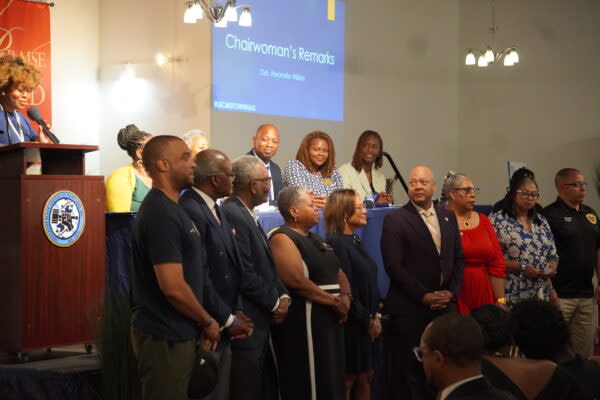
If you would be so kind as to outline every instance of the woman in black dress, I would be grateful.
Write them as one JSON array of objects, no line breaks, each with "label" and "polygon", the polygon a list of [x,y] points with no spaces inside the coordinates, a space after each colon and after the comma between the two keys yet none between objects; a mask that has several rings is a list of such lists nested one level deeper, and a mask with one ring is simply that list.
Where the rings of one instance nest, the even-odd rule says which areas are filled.
[{"label": "woman in black dress", "polygon": [[330,196],[328,202],[323,210],[327,232],[326,241],[333,247],[351,286],[352,296],[349,315],[345,327],[346,383],[347,398],[354,400],[369,400],[371,396],[371,383],[373,375],[373,361],[374,355],[373,342],[381,335],[381,315],[378,311],[380,296],[377,285],[377,267],[374,261],[367,255],[353,231],[367,224],[366,211],[361,196],[352,189],[335,190]]},{"label": "woman in black dress", "polygon": [[343,325],[347,316],[351,296],[347,279],[332,248],[317,235],[308,231],[318,222],[319,217],[311,195],[306,189],[298,186],[289,186],[278,192],[278,207],[286,223],[272,234],[269,241],[280,278],[289,290],[292,300],[284,323],[272,327],[272,336],[278,370],[281,395],[282,400],[345,400],[344,381],[344,356]]}]

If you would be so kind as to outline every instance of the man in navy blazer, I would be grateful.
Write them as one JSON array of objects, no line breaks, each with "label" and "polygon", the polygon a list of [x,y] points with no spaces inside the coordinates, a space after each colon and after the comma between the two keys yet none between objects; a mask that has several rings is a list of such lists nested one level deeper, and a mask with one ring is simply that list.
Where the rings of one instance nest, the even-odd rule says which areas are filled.
[{"label": "man in navy blazer", "polygon": [[257,291],[261,290],[260,283],[254,280],[253,276],[243,269],[233,229],[222,215],[215,200],[230,195],[234,174],[233,176],[231,163],[225,154],[217,150],[207,149],[197,154],[195,159],[196,165],[194,169],[194,185],[181,196],[179,203],[195,224],[205,244],[208,276],[206,282],[204,301],[205,307],[225,331],[215,355],[219,363],[218,380],[217,386],[208,399],[229,399],[231,360],[230,340],[242,339],[253,333],[253,323],[242,311],[241,290],[243,284],[252,287]]},{"label": "man in navy blazer", "polygon": [[272,178],[272,182],[271,188],[268,194],[268,200],[270,205],[276,205],[276,201],[278,193],[283,187],[283,182],[280,168],[272,159],[277,152],[280,142],[278,129],[273,125],[269,124],[265,124],[258,127],[256,134],[252,139],[253,149],[248,152],[247,155],[253,155],[259,158],[264,164],[270,177]]},{"label": "man in navy blazer", "polygon": [[410,173],[409,184],[409,202],[401,208],[387,215],[384,220],[381,242],[382,257],[386,271],[390,278],[390,287],[385,300],[384,312],[388,318],[384,328],[385,340],[391,359],[391,373],[394,378],[389,384],[394,399],[428,398],[424,376],[413,355],[412,348],[417,345],[424,329],[435,317],[454,308],[454,303],[459,294],[463,276],[464,257],[459,229],[454,213],[433,205],[432,199],[436,186],[432,171],[426,167],[417,167]]},{"label": "man in navy blazer", "polygon": [[253,209],[266,201],[271,185],[271,180],[263,163],[257,157],[246,155],[234,161],[232,170],[236,176],[233,185],[233,195],[223,203],[222,212],[236,231],[236,237],[243,264],[248,268],[254,270],[262,280],[263,291],[259,293],[242,291],[242,296],[244,311],[254,321],[254,332],[252,336],[232,343],[231,400],[259,400],[271,398],[276,391],[276,378],[273,357],[269,344],[271,322],[282,322],[286,315],[290,299],[287,290],[279,278],[266,236]]}]

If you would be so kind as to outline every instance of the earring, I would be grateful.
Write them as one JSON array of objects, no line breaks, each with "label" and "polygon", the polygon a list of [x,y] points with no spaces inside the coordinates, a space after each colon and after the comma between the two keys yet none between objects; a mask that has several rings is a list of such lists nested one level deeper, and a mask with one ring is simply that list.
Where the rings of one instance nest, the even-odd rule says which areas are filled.
[{"label": "earring", "polygon": [[1,93],[2,96],[5,96],[6,93],[3,91]]},{"label": "earring", "polygon": [[298,217],[294,216],[294,223],[297,223],[297,218]]}]

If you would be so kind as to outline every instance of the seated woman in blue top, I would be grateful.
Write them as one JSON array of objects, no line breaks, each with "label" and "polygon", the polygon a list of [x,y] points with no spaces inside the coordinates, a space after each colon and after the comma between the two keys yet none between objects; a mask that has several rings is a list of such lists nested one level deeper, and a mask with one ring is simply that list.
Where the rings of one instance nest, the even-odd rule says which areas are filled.
[{"label": "seated woman in blue top", "polygon": [[285,186],[297,185],[308,189],[312,192],[314,204],[320,209],[325,205],[327,198],[334,190],[343,189],[343,184],[341,175],[339,171],[335,166],[335,152],[333,143],[329,135],[320,131],[315,131],[306,135],[301,144],[297,154],[296,159],[288,162],[283,172],[283,182]]},{"label": "seated woman in blue top", "polygon": [[22,113],[27,106],[32,94],[33,90],[37,88],[40,82],[41,76],[39,71],[32,65],[25,62],[23,58],[7,54],[0,56],[0,145],[12,144],[22,142],[34,142],[51,143],[50,139],[45,135],[41,128],[38,133],[33,129],[29,121]]}]

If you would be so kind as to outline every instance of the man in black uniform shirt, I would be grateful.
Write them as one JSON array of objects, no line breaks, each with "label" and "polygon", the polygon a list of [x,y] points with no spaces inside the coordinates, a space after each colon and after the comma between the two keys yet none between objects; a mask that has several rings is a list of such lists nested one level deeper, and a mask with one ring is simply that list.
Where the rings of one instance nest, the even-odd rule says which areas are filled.
[{"label": "man in black uniform shirt", "polygon": [[595,290],[592,281],[595,270],[600,270],[600,229],[598,225],[598,216],[594,210],[583,204],[588,186],[581,172],[572,168],[567,168],[559,170],[555,177],[555,184],[559,195],[555,202],[544,208],[543,215],[547,218],[553,234],[559,258],[558,274],[551,280],[560,300],[560,307],[569,326],[572,341],[573,351],[587,358],[592,355],[595,324],[593,320],[595,304],[594,297],[598,297],[598,286]]},{"label": "man in black uniform shirt", "polygon": [[145,145],[143,157],[144,166],[153,180],[152,188],[142,203],[133,226],[132,255],[133,260],[132,277],[133,314],[132,319],[132,343],[137,362],[142,391],[142,399],[169,399],[186,400],[189,381],[195,359],[195,349],[197,338],[201,335],[204,348],[215,347],[219,339],[219,326],[200,304],[202,284],[202,266],[205,262],[205,254],[199,232],[191,220],[178,204],[179,193],[192,184],[194,163],[187,145],[179,138],[172,136],[156,136]]}]

